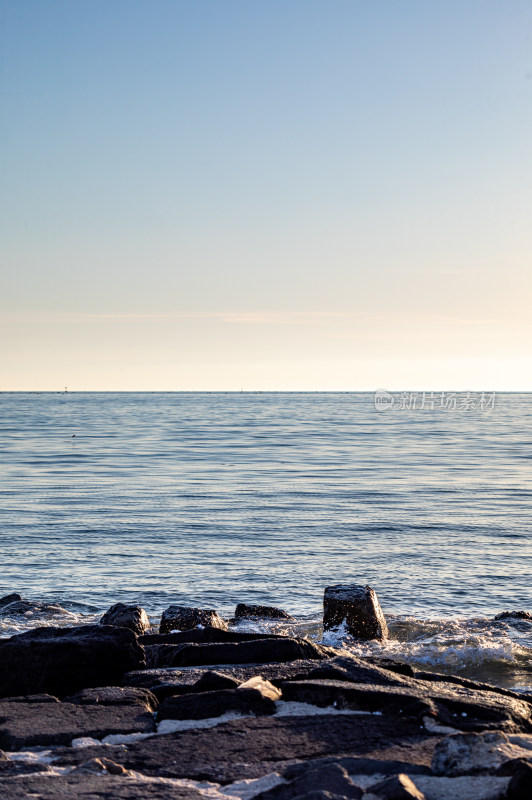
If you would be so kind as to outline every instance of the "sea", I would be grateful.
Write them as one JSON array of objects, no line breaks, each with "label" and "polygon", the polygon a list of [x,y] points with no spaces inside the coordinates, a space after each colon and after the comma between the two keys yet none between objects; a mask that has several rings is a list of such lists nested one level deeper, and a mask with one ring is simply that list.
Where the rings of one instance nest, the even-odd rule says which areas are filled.
[{"label": "sea", "polygon": [[[291,613],[294,622],[233,622],[235,629],[296,633],[364,655],[387,656],[425,670],[452,673],[526,691],[532,688],[532,618],[493,618],[504,611],[532,611],[531,499],[532,495],[532,394],[460,393],[352,393],[193,393],[4,392],[0,394],[0,596],[16,591],[29,600],[59,603],[65,614],[0,615],[0,636],[5,637],[37,626],[93,623],[116,601],[142,605],[155,625],[163,609],[172,603],[211,608],[230,619],[238,602],[274,605]],[[323,589],[341,583],[369,585],[375,589],[391,629],[385,643],[352,641],[344,630],[322,633]]]}]

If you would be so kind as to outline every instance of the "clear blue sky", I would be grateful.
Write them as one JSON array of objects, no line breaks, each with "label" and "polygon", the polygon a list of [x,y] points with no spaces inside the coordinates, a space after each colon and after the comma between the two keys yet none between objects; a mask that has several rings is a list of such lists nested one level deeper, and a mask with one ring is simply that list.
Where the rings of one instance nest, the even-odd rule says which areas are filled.
[{"label": "clear blue sky", "polygon": [[0,389],[326,389],[418,388],[532,389],[531,258],[532,232],[532,4],[527,0],[365,1],[351,0],[0,0],[1,38],[2,259]]}]

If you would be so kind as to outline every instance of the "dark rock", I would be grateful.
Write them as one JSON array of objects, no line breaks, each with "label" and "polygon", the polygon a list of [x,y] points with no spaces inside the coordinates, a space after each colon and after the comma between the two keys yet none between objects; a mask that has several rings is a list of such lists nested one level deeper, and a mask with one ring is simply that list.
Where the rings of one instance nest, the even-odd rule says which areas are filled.
[{"label": "dark rock", "polygon": [[128,628],[138,635],[142,635],[149,629],[150,625],[148,617],[144,609],[139,606],[134,606],[121,603],[117,603],[110,608],[100,619],[100,625],[108,625]]},{"label": "dark rock", "polygon": [[169,687],[173,685],[177,691],[189,689],[212,667],[218,673],[232,677],[240,683],[258,675],[262,676],[275,684],[279,684],[288,678],[305,679],[313,670],[318,662],[314,660],[298,660],[293,662],[271,663],[263,663],[244,665],[218,665],[206,668],[199,667],[165,668],[148,669],[129,673],[124,676],[124,685],[148,688],[155,693],[156,687]]},{"label": "dark rock", "polygon": [[23,599],[21,595],[17,593],[13,593],[0,598],[0,608],[1,608],[12,603],[22,601]]},{"label": "dark rock", "polygon": [[507,791],[507,800],[530,800],[532,797],[532,764],[522,760],[520,764],[515,766]]},{"label": "dark rock", "polygon": [[386,622],[376,594],[370,586],[350,585],[339,585],[327,587],[324,594],[324,607],[323,624],[324,630],[335,628],[345,623],[347,632],[356,638],[366,640],[387,638],[388,630]]},{"label": "dark rock", "polygon": [[307,703],[321,707],[333,706],[339,709],[348,709],[420,718],[425,715],[436,713],[436,705],[429,699],[425,699],[421,692],[401,687],[375,686],[328,680],[309,680],[307,681],[286,681],[281,686],[284,700]]},{"label": "dark rock", "polygon": [[[126,748],[109,745],[105,749],[105,756],[121,764],[127,769],[141,772],[146,775],[207,780],[225,784],[235,780],[258,777],[276,771],[283,771],[291,762],[345,754],[379,760],[391,760],[429,767],[437,736],[430,736],[420,728],[417,721],[382,716],[323,714],[297,717],[253,716],[222,723],[213,728],[189,730],[147,738],[142,741],[130,743]],[[76,765],[93,757],[102,757],[101,747],[86,747],[81,753],[77,748],[65,749],[54,763],[60,766]]]},{"label": "dark rock", "polygon": [[0,701],[0,747],[11,751],[36,745],[70,744],[72,739],[82,737],[102,738],[110,734],[140,732],[145,733],[154,732],[153,715],[138,707],[130,705],[119,706],[85,705],[77,705],[69,703],[13,703],[6,701]]},{"label": "dark rock", "polygon": [[[0,759],[0,779],[11,776],[15,776],[46,772],[51,772],[51,768],[46,764],[40,762],[14,761],[9,760],[1,761]],[[2,784],[0,780],[0,792]],[[2,800],[4,800],[4,796],[2,794]]]},{"label": "dark rock", "polygon": [[265,697],[255,689],[223,689],[225,690],[214,691],[171,697],[165,700],[160,704],[157,716],[157,721],[168,719],[182,720],[187,719],[201,719],[217,717],[229,712],[237,712],[242,714],[267,715],[273,714],[276,709],[275,702]]},{"label": "dark rock", "polygon": [[29,616],[40,615],[44,616],[49,615],[62,615],[68,613],[60,605],[29,601],[22,599],[0,605],[0,615],[5,616]]},{"label": "dark rock", "polygon": [[500,613],[493,617],[494,620],[508,620],[517,619],[532,620],[532,614],[523,610],[516,611],[508,611]]},{"label": "dark rock", "polygon": [[158,705],[158,701],[156,697],[152,692],[145,688],[127,687],[99,687],[84,689],[73,695],[64,698],[64,702],[80,705],[92,705],[96,704],[108,706],[124,706],[126,705],[137,706],[151,712],[155,711]]},{"label": "dark rock", "polygon": [[234,616],[236,620],[251,618],[251,619],[260,618],[276,619],[293,620],[293,617],[283,610],[272,606],[254,605],[250,605],[243,603],[239,603],[236,607]]},{"label": "dark rock", "polygon": [[143,636],[139,637],[139,642],[144,645],[163,644],[208,643],[239,642],[264,639],[278,638],[282,639],[287,637],[277,634],[261,634],[253,632],[239,632],[220,629],[209,626],[202,628],[197,628],[185,631],[176,631],[165,634],[153,634],[149,633]]},{"label": "dark rock", "polygon": [[[493,774],[500,776],[513,776],[516,772],[520,770],[522,766],[530,763],[530,761],[525,758],[513,758],[503,762]],[[531,760],[532,758],[532,752],[531,754]]]},{"label": "dark rock", "polygon": [[14,703],[18,702],[25,703],[58,703],[60,702],[58,698],[54,696],[44,693],[40,693],[42,694],[30,695],[17,696],[2,698],[6,702],[10,702]]},{"label": "dark rock", "polygon": [[327,792],[331,795],[343,798],[352,798],[356,800],[360,800],[363,794],[362,790],[353,783],[344,767],[338,764],[331,764],[318,768],[309,768],[303,773],[287,784],[280,784],[267,791],[263,792],[256,796],[256,800],[291,800],[298,797],[309,797],[315,792]]},{"label": "dark rock", "polygon": [[240,682],[233,677],[214,671],[209,670],[203,674],[199,680],[193,685],[193,691],[197,693],[204,692],[210,692],[225,689],[234,689],[238,687]]},{"label": "dark rock", "polygon": [[409,677],[415,677],[415,671],[410,664],[385,657],[371,657],[365,657],[365,661],[386,670],[400,674]]},{"label": "dark rock", "polygon": [[302,794],[298,795],[294,800],[345,800],[345,796],[337,795],[325,790],[317,790]]},{"label": "dark rock", "polygon": [[205,800],[205,794],[188,786],[180,786],[164,781],[147,781],[139,778],[104,774],[89,774],[82,772],[78,774],[40,777],[35,775],[0,778],[0,795],[3,800],[26,800],[33,798],[40,800]]},{"label": "dark rock", "polygon": [[419,790],[411,779],[405,774],[399,774],[370,786],[368,791],[376,795],[383,800],[426,800],[425,795]]},{"label": "dark rock", "polygon": [[134,633],[126,629],[107,626],[83,626],[71,628],[47,627],[35,629],[0,641],[0,697],[44,692],[61,697],[87,687],[113,685],[119,684],[125,672],[145,666],[143,649],[138,645]]},{"label": "dark rock", "polygon": [[162,614],[159,630],[159,634],[164,634],[174,630],[184,631],[196,628],[199,626],[208,626],[227,630],[227,623],[218,614],[215,610],[195,608],[183,606],[171,605]]},{"label": "dark rock", "polygon": [[335,653],[332,649],[319,646],[304,639],[288,638],[254,640],[236,643],[212,644],[146,645],[146,660],[148,668],[171,666],[193,666],[227,664],[240,664],[293,661],[300,659],[324,659]]},{"label": "dark rock", "polygon": [[309,769],[319,768],[333,764],[339,764],[351,775],[395,775],[405,772],[415,775],[433,775],[430,767],[405,761],[387,760],[380,760],[368,758],[345,756],[315,759],[290,765],[281,772],[283,778],[288,781],[303,774]]}]

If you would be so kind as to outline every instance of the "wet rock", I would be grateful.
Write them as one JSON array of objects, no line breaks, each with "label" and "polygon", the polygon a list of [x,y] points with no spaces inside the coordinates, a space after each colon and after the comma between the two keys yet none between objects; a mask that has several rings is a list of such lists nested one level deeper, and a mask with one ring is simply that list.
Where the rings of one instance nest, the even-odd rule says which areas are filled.
[{"label": "wet rock", "polygon": [[350,778],[345,768],[338,764],[331,764],[319,768],[308,768],[301,774],[288,783],[280,784],[267,791],[261,793],[256,796],[255,800],[290,800],[301,797],[314,797],[316,792],[326,792],[331,797],[351,798],[358,800],[362,799],[363,792]]},{"label": "wet rock", "polygon": [[83,688],[119,684],[124,673],[145,666],[143,649],[138,645],[134,633],[124,628],[88,625],[70,628],[49,627],[39,628],[0,641],[0,697],[12,696],[44,692],[61,697],[74,693]]},{"label": "wet rock", "polygon": [[74,738],[86,737],[101,738],[111,734],[120,733],[125,734],[134,732],[149,733],[154,731],[153,715],[145,710],[133,705],[114,706],[90,705],[77,705],[69,703],[14,703],[7,701],[0,701],[0,747],[6,750],[16,750],[32,746],[70,744]]},{"label": "wet rock", "polygon": [[400,774],[393,777],[388,778],[369,787],[368,792],[375,795],[383,800],[426,800],[425,795],[417,787],[408,775],[404,774]]},{"label": "wet rock", "polygon": [[493,617],[494,620],[513,620],[517,619],[532,620],[532,614],[523,610],[519,610],[515,611],[508,611],[500,613]]},{"label": "wet rock", "polygon": [[376,594],[370,586],[351,585],[339,585],[327,587],[324,594],[324,609],[323,622],[324,630],[332,629],[344,624],[348,633],[356,638],[365,640],[384,639],[388,637],[388,628]]},{"label": "wet rock", "polygon": [[158,705],[157,698],[152,692],[144,688],[128,687],[99,687],[84,689],[73,695],[64,698],[64,702],[67,702],[78,705],[92,705],[97,704],[111,706],[122,706],[126,705],[137,706],[151,712],[155,711]]},{"label": "wet rock", "polygon": [[30,601],[22,599],[17,600],[0,605],[0,616],[26,616],[30,617],[37,616],[62,615],[69,613],[64,608],[57,604],[53,604]]},{"label": "wet rock", "polygon": [[227,630],[227,623],[218,614],[214,609],[202,609],[183,606],[171,605],[162,614],[159,630],[159,634],[164,634],[174,630],[184,631],[196,628],[199,626],[207,626]]},{"label": "wet rock", "polygon": [[12,603],[22,601],[23,599],[21,595],[17,593],[11,593],[11,594],[4,596],[0,600],[0,609]]},{"label": "wet rock", "polygon": [[259,690],[250,688],[246,689],[229,689],[170,697],[161,703],[158,710],[157,721],[168,719],[182,720],[187,719],[201,719],[218,717],[228,712],[237,712],[244,715],[272,715],[276,709],[275,702],[264,696]]},{"label": "wet rock", "polygon": [[146,663],[148,668],[229,664],[242,664],[272,662],[284,662],[302,659],[323,659],[335,653],[331,649],[320,646],[303,639],[289,638],[254,640],[236,643],[165,645],[146,645]]},{"label": "wet rock", "polygon": [[208,643],[239,642],[264,639],[281,638],[287,637],[276,634],[261,634],[253,632],[240,632],[224,630],[220,628],[214,628],[210,626],[206,626],[203,628],[196,628],[191,630],[181,631],[176,631],[164,634],[149,634],[139,637],[139,641],[142,645],[165,644],[174,644],[195,643],[199,644]]},{"label": "wet rock", "polygon": [[235,620],[263,618],[272,619],[276,619],[293,620],[293,617],[283,610],[272,606],[256,605],[242,603],[238,603],[234,614]]},{"label": "wet rock", "polygon": [[110,608],[100,619],[100,625],[108,625],[128,628],[138,635],[142,635],[149,629],[150,625],[148,617],[144,609],[139,606],[134,606],[121,603],[117,603]]}]

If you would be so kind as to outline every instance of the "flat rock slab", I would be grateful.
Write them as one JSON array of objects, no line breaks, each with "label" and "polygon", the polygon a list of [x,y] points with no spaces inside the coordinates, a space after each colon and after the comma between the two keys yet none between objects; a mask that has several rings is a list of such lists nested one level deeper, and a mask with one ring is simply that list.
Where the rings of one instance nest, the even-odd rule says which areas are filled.
[{"label": "flat rock slab", "polygon": [[198,666],[220,664],[280,663],[304,659],[323,659],[337,654],[331,649],[314,644],[304,639],[288,638],[275,638],[237,642],[215,643],[205,643],[163,644],[145,645],[146,663],[147,668],[182,666]]},{"label": "flat rock slab", "polygon": [[[433,750],[440,738],[434,736],[430,737],[414,721],[369,715],[349,714],[327,714],[295,717],[267,717],[245,718],[223,723],[214,728],[189,730],[153,737],[130,744],[126,748],[109,746],[105,748],[105,756],[129,769],[148,775],[211,781],[225,783],[245,778],[259,777],[276,770],[280,762],[284,764],[334,755],[364,756],[371,759],[392,760],[430,767]],[[56,763],[64,766],[82,763],[88,759],[102,757],[102,748],[89,747],[79,750],[63,751]]]},{"label": "flat rock slab", "polygon": [[99,687],[95,688],[84,689],[77,693],[63,699],[67,702],[80,705],[91,705],[95,704],[115,706],[122,706],[126,705],[137,706],[148,711],[155,711],[158,704],[157,698],[146,688],[128,687]]},{"label": "flat rock slab", "polygon": [[204,667],[158,668],[134,671],[126,674],[123,681],[126,686],[150,688],[172,684],[185,687],[192,686],[209,671],[215,671],[220,674],[234,678],[239,682],[244,682],[255,676],[259,675],[272,682],[281,682],[289,678],[305,679],[315,668],[318,661],[302,659],[291,662],[283,663],[261,663],[240,665],[215,664]]},{"label": "flat rock slab", "polygon": [[0,778],[0,797],[4,800],[63,800],[205,800],[205,795],[197,791],[192,787],[175,785],[171,782],[159,781],[150,781],[104,775],[100,776],[72,775],[57,776],[53,775],[43,776],[22,776],[14,778]]},{"label": "flat rock slab", "polygon": [[154,731],[154,715],[135,705],[116,705],[106,706],[98,704],[84,705],[69,703],[31,703],[0,701],[0,748],[13,751],[32,746],[70,744],[73,739],[81,737],[102,738],[107,735],[117,733],[125,734],[135,732],[148,733]]}]

